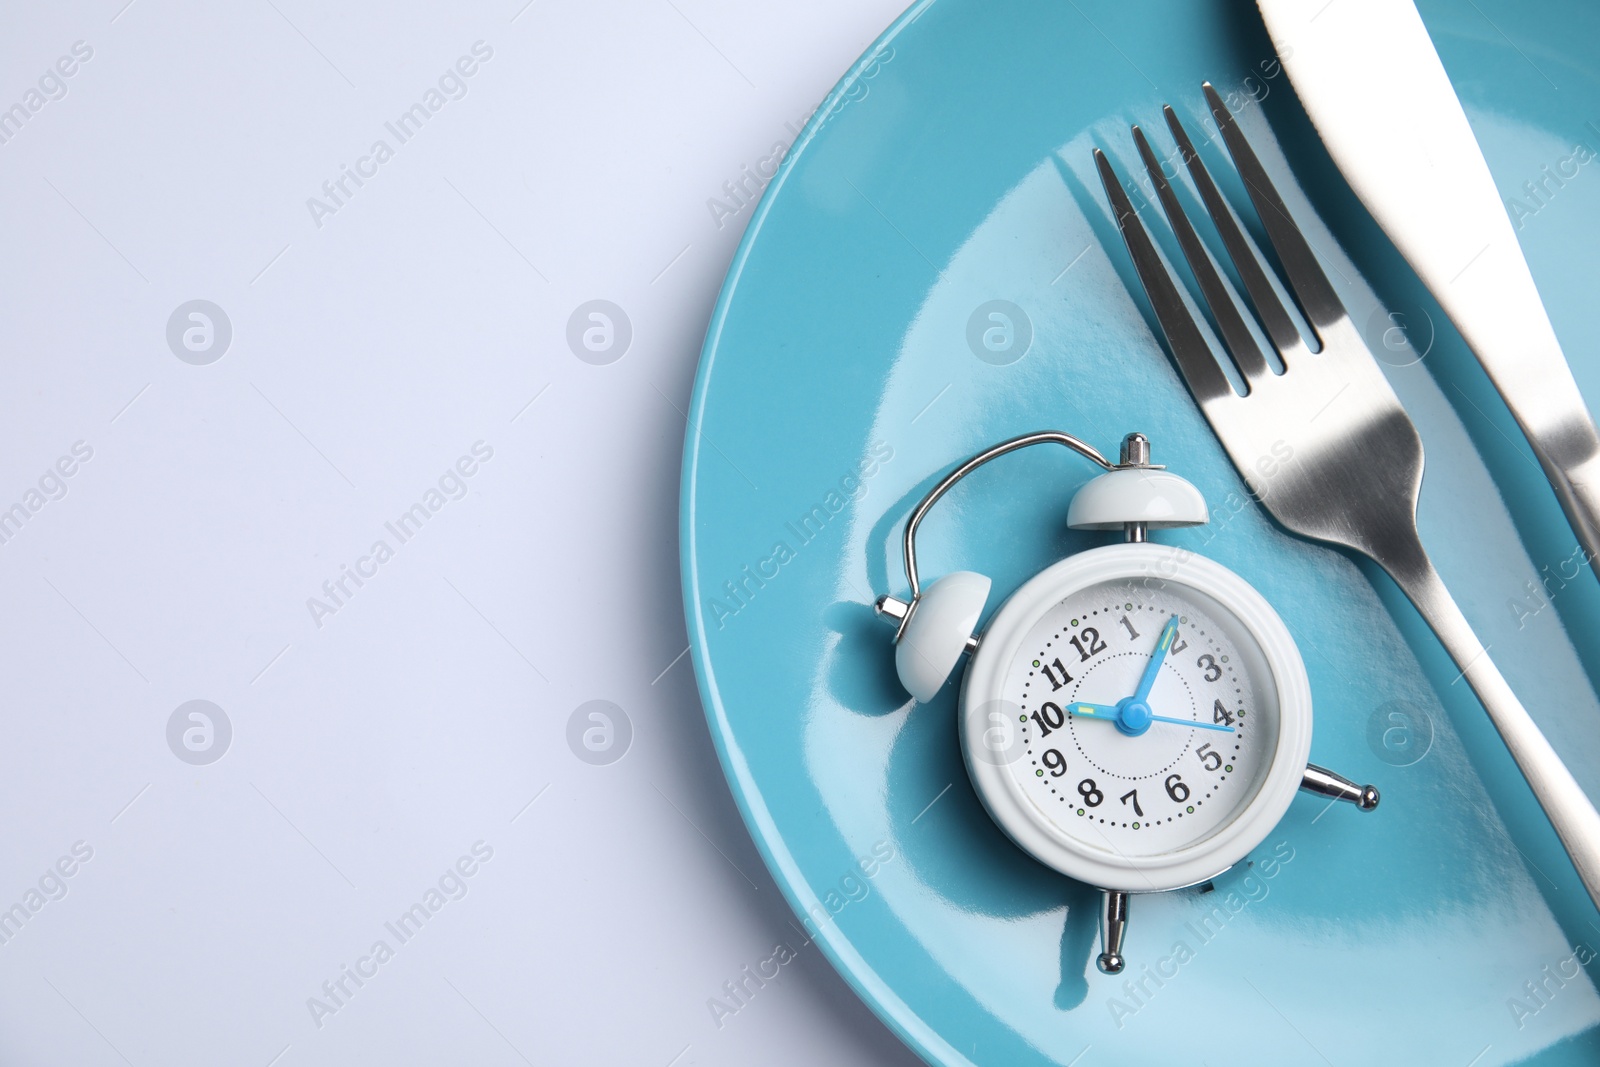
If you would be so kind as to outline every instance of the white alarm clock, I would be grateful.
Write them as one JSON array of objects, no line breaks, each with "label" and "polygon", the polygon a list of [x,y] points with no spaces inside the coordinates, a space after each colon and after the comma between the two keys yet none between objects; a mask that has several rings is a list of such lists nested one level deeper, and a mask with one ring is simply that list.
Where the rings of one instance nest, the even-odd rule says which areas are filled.
[{"label": "white alarm clock", "polygon": [[[967,460],[938,483],[910,514],[902,542],[911,598],[879,597],[878,612],[897,621],[896,664],[900,680],[919,703],[933,699],[966,653],[971,655],[960,694],[960,743],[975,790],[994,821],[1024,851],[1055,870],[1103,890],[1101,971],[1121,972],[1130,894],[1174,890],[1208,881],[1246,857],[1280,821],[1300,788],[1375,809],[1379,792],[1307,763],[1312,737],[1312,699],[1304,665],[1288,629],[1264,598],[1237,574],[1197,554],[1147,542],[1148,530],[1207,523],[1206,502],[1193,484],[1150,463],[1150,441],[1139,433],[1126,436],[1117,465],[1069,434],[1042,431],[1005,441]],[[1076,492],[1067,515],[1072,529],[1121,530],[1125,542],[1091,549],[1059,561],[1027,581],[1004,602],[980,634],[974,632],[989,593],[990,579],[972,572],[953,572],[921,588],[914,539],[923,516],[942,495],[974,469],[1015,449],[1046,443],[1064,444],[1107,470]]]}]

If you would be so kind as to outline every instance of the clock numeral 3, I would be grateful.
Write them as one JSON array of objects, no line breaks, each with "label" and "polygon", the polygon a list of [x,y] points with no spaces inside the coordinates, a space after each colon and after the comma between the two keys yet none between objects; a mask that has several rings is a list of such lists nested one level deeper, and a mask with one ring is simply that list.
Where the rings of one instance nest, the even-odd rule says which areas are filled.
[{"label": "clock numeral 3", "polygon": [[1092,808],[1100,805],[1104,799],[1104,795],[1097,787],[1094,779],[1085,779],[1078,783],[1077,790],[1087,806]]},{"label": "clock numeral 3", "polygon": [[1087,661],[1093,655],[1106,650],[1107,646],[1100,636],[1098,630],[1092,627],[1085,627],[1079,636],[1070,637],[1070,641],[1079,652],[1082,661]]},{"label": "clock numeral 3", "polygon": [[[1047,664],[1042,667],[1043,674],[1050,682],[1054,692],[1073,680],[1068,673],[1060,659],[1056,658],[1053,662],[1054,671],[1051,664]],[[1059,681],[1057,677],[1058,672],[1060,676]]]},{"label": "clock numeral 3", "polygon": [[1041,738],[1048,736],[1053,730],[1059,728],[1064,724],[1065,718],[1063,711],[1058,705],[1052,702],[1047,702],[1038,710],[1030,715],[1039,728],[1039,734]]},{"label": "clock numeral 3", "polygon": [[1136,789],[1130,791],[1119,798],[1124,805],[1128,805],[1131,798],[1133,808],[1136,815],[1142,818],[1144,814],[1138,800]]},{"label": "clock numeral 3", "polygon": [[1206,671],[1204,677],[1207,682],[1214,682],[1220,679],[1222,675],[1222,669],[1211,654],[1202,654],[1195,663]]}]

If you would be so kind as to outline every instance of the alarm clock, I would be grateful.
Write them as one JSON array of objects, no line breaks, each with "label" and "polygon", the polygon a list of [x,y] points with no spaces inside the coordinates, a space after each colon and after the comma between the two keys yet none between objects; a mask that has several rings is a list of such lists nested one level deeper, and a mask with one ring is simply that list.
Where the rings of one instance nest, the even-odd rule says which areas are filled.
[{"label": "alarm clock", "polygon": [[[907,518],[902,545],[910,597],[880,596],[876,610],[897,624],[895,662],[902,685],[919,704],[935,698],[966,655],[959,702],[959,739],[973,788],[996,825],[1037,861],[1102,891],[1100,971],[1121,972],[1131,894],[1176,890],[1206,882],[1244,859],[1271,832],[1301,789],[1374,810],[1379,792],[1309,763],[1313,718],[1309,679],[1292,635],[1262,595],[1236,573],[1198,554],[1148,541],[1149,530],[1205,524],[1210,517],[1204,498],[1191,483],[1151,462],[1150,440],[1140,433],[1126,435],[1115,465],[1085,442],[1065,433],[1046,431],[1011,438],[967,459],[934,486]],[[1066,520],[1073,529],[1120,531],[1123,541],[1076,553],[1044,569],[1011,594],[980,632],[975,632],[990,591],[990,579],[968,570],[951,573],[921,587],[916,556],[915,533],[931,507],[961,479],[999,456],[1039,444],[1062,444],[1104,470],[1074,493]]]}]

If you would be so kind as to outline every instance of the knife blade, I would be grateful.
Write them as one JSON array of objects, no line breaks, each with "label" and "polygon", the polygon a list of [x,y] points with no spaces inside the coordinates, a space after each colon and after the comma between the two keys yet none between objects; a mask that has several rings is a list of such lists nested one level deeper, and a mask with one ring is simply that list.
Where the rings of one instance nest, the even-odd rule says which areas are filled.
[{"label": "knife blade", "polygon": [[[1600,576],[1600,436],[1567,363],[1476,138],[1415,5],[1407,0],[1256,0],[1279,57],[1309,117],[1345,179],[1457,327],[1523,431],[1546,473],[1591,566]],[[1362,76],[1373,69],[1386,72],[1383,79]]]}]

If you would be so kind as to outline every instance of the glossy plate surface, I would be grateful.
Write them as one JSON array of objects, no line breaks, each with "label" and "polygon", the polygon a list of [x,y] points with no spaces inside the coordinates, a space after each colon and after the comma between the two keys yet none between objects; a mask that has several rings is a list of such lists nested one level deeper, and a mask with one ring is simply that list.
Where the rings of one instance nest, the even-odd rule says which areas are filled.
[{"label": "glossy plate surface", "polygon": [[[798,919],[869,1004],[930,1062],[943,1064],[1300,1063],[1590,1064],[1600,1060],[1599,921],[1515,768],[1455,669],[1386,578],[1354,557],[1285,535],[1251,502],[1157,341],[1092,168],[1091,148],[1104,147],[1126,179],[1137,171],[1128,124],[1138,122],[1169,152],[1159,106],[1171,102],[1194,131],[1209,129],[1199,85],[1209,78],[1229,99],[1424,437],[1428,460],[1420,526],[1441,571],[1505,674],[1592,795],[1600,795],[1600,592],[1523,440],[1459,338],[1343,185],[1305,119],[1248,2],[1090,3],[945,0],[911,9],[852,70],[797,142],[752,220],[710,326],[686,440],[681,549],[693,656],[716,745],[748,825]],[[1384,791],[1374,814],[1302,795],[1250,860],[1200,891],[1134,899],[1124,977],[1094,971],[1096,895],[1027,858],[987,819],[962,766],[953,683],[930,704],[914,708],[894,677],[892,631],[869,608],[878,593],[906,594],[897,541],[907,511],[957,461],[1009,435],[1046,428],[1074,433],[1110,453],[1130,429],[1152,436],[1156,460],[1195,482],[1211,502],[1212,524],[1153,536],[1210,556],[1254,584],[1282,616],[1305,656],[1317,713],[1310,759]],[[1600,12],[1582,3],[1424,2],[1422,12],[1479,137],[1582,389],[1600,398],[1600,304],[1592,295],[1600,270]],[[1095,469],[1059,448],[1003,457],[954,490],[924,524],[918,547],[925,578],[969,568],[995,579],[989,607],[1062,556],[1112,539],[1065,528],[1070,495]],[[1238,205],[1246,202],[1218,145],[1200,147]]]}]

